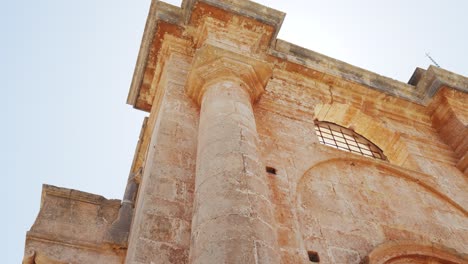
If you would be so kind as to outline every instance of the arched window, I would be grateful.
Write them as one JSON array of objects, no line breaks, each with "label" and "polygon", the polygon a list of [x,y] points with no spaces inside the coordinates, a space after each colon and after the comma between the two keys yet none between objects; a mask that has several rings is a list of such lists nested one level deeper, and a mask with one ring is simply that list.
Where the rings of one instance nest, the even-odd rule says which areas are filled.
[{"label": "arched window", "polygon": [[383,160],[387,160],[382,150],[370,141],[357,133],[350,129],[345,128],[338,125],[330,122],[320,121],[315,121],[315,129],[320,143],[331,147],[365,156]]}]

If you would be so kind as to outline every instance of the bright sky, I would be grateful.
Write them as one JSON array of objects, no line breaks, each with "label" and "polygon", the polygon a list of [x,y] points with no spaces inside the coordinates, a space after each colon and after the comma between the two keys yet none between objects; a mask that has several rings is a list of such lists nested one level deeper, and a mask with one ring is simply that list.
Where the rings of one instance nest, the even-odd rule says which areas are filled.
[{"label": "bright sky", "polygon": [[[0,134],[2,150],[1,157],[3,187],[6,191],[3,201],[1,223],[7,233],[7,238],[1,240],[1,247],[7,254],[6,263],[19,263],[23,255],[25,235],[38,213],[43,183],[86,191],[121,200],[144,114],[125,104],[148,10],[150,1],[110,0],[82,0],[78,1],[46,0],[40,1],[16,0],[3,2],[0,11],[0,28],[2,35],[0,46],[0,78],[5,101],[0,112],[3,125]],[[468,1],[464,0],[394,0],[390,1],[360,0],[329,0],[325,1],[303,0],[262,0],[258,2],[287,13],[279,38],[366,69],[406,82],[416,67],[427,68],[431,61],[424,55],[428,51],[443,68],[468,76],[468,14]],[[181,1],[168,1],[179,6]]]}]

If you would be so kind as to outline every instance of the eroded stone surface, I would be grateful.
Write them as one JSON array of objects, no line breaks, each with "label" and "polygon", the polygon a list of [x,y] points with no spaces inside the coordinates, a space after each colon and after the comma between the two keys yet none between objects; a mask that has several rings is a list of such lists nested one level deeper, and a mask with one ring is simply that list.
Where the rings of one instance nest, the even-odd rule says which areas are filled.
[{"label": "eroded stone surface", "polygon": [[[134,107],[150,113],[143,129],[131,171],[138,189],[127,248],[105,241],[103,235],[117,216],[119,204],[91,195],[71,195],[64,199],[46,197],[38,219],[28,235],[26,248],[53,259],[78,263],[123,263],[182,263],[310,263],[308,254],[315,252],[323,263],[467,263],[468,228],[467,127],[468,78],[440,69],[417,70],[408,84],[402,83],[276,39],[284,14],[248,1],[186,0],[180,8],[155,2],[152,6],[128,100]],[[321,145],[315,133],[314,120],[327,121],[353,130],[378,146],[389,160],[377,160]],[[43,234],[48,240],[35,239],[33,234]],[[97,250],[71,246],[86,244]]]},{"label": "eroded stone surface", "polygon": [[120,200],[108,200],[101,196],[68,189],[44,185],[42,195],[41,208],[35,223],[27,234],[25,253],[26,251],[25,263],[122,263],[125,255],[125,249],[117,248],[105,241],[105,235],[112,222],[116,219],[120,205]]}]

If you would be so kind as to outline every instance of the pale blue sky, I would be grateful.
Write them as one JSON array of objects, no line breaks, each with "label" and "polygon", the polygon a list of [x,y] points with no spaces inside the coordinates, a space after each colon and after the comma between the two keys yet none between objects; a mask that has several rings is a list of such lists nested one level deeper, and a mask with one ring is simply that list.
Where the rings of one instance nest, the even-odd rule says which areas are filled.
[{"label": "pale blue sky", "polygon": [[[33,222],[39,209],[41,185],[45,183],[99,194],[109,198],[121,199],[144,113],[125,104],[150,1],[98,0],[69,1],[65,0],[16,0],[3,2],[0,11],[0,26],[2,39],[0,43],[0,72],[2,92],[6,98],[1,110],[1,159],[3,186],[6,191],[1,220],[7,232],[7,239],[2,239],[1,248],[6,249],[8,263],[19,263],[23,253],[25,234]],[[408,1],[342,0],[315,1],[311,0],[263,0],[259,2],[287,13],[279,38],[347,62],[405,82],[409,79],[415,67],[427,67],[431,62],[423,55],[429,51],[441,67],[468,76],[468,2],[464,0],[429,1],[425,0]],[[181,1],[168,1],[179,6]]]}]

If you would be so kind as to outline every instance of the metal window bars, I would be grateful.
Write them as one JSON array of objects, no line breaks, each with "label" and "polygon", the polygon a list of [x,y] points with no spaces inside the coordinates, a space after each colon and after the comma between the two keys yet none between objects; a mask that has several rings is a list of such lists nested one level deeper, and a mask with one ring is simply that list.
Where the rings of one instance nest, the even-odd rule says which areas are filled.
[{"label": "metal window bars", "polygon": [[388,160],[383,153],[383,151],[374,144],[362,136],[351,130],[340,126],[333,123],[322,121],[315,121],[315,129],[320,143],[338,149],[358,154],[365,156],[383,160]]}]

